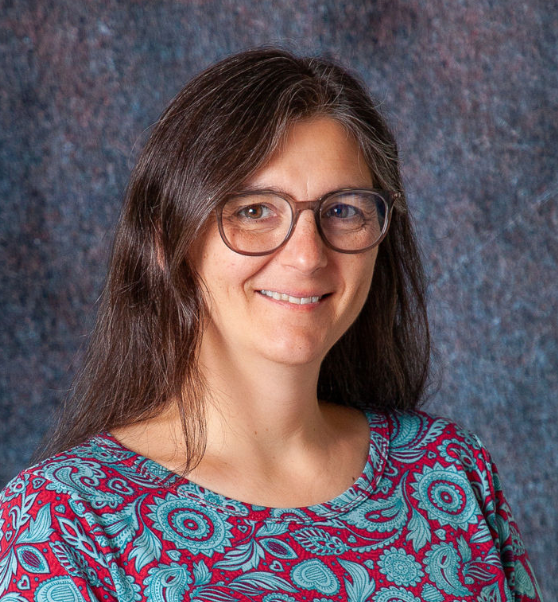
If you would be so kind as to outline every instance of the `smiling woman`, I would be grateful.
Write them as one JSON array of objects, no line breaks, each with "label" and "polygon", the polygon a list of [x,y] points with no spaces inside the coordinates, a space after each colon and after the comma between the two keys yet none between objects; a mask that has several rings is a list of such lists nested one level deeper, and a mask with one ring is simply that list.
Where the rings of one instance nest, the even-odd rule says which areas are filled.
[{"label": "smiling woman", "polygon": [[[233,368],[240,378],[246,365],[266,372],[268,361],[291,366],[300,365],[305,379],[313,372],[317,378],[323,358],[357,318],[368,296],[377,254],[377,246],[357,253],[340,253],[325,246],[312,210],[301,212],[287,242],[282,247],[271,241],[271,253],[247,256],[224,246],[217,226],[213,223],[200,241],[198,254],[194,260],[210,301],[210,316],[203,334],[200,357],[208,379],[217,372],[214,362],[222,363]],[[246,182],[252,193],[258,190],[276,190],[290,195],[298,203],[342,189],[372,188],[373,182],[355,139],[349,136],[342,125],[328,116],[300,121],[292,126],[279,150],[270,157],[269,161]],[[283,230],[280,243],[287,237],[292,218],[289,214],[286,226],[265,226],[260,236],[275,241],[274,230]],[[268,201],[264,206],[260,196],[251,195],[250,208],[271,213],[273,205]],[[249,239],[242,238],[243,245],[258,249],[262,243],[253,240],[254,225],[249,224]],[[376,232],[377,228],[369,220],[359,227],[360,236],[367,236],[367,229]],[[327,204],[322,222],[329,219],[327,211],[343,206],[334,198],[335,205]],[[260,401],[257,406],[264,408],[272,400]],[[252,378],[241,386],[252,388]],[[266,214],[265,222],[278,220]],[[352,238],[352,231],[345,229],[346,237]],[[238,202],[236,195],[233,200],[235,208]],[[223,230],[230,230],[228,223]],[[254,198],[261,200],[255,205]]]},{"label": "smiling woman", "polygon": [[490,457],[476,437],[450,422],[418,411],[428,376],[429,342],[422,270],[401,183],[395,141],[362,85],[342,67],[320,58],[299,58],[276,48],[237,54],[209,68],[185,86],[158,121],[132,175],[114,245],[108,279],[87,360],[41,462],[16,477],[1,494],[0,595],[3,600],[235,601],[410,602],[541,600],[531,567]]}]

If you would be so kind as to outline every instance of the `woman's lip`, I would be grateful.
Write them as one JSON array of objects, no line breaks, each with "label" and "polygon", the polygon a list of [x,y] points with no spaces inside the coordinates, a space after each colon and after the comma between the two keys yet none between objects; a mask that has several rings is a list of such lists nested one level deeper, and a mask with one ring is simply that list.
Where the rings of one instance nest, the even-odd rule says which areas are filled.
[{"label": "woman's lip", "polygon": [[266,289],[262,289],[258,291],[261,295],[279,301],[283,301],[298,305],[304,305],[312,303],[317,303],[327,295],[312,293],[300,293],[294,294]]}]

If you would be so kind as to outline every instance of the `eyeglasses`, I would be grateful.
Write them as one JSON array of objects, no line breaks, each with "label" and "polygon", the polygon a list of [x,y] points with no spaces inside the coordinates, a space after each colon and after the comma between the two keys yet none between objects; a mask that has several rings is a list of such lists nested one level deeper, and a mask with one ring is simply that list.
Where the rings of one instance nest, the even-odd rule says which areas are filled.
[{"label": "eyeglasses", "polygon": [[285,194],[267,190],[242,192],[229,195],[216,210],[219,232],[225,244],[232,250],[240,254],[251,256],[259,256],[273,253],[286,243],[293,234],[298,218],[302,211],[313,210],[318,231],[323,241],[329,248],[342,253],[360,253],[377,246],[387,234],[394,202],[402,193],[368,189],[344,189],[328,193],[317,200],[309,201],[297,201]]}]

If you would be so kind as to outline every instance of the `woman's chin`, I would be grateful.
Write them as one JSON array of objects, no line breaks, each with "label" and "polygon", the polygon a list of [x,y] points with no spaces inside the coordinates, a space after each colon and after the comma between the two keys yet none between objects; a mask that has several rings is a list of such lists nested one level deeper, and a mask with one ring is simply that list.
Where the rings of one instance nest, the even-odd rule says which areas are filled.
[{"label": "woman's chin", "polygon": [[320,365],[330,346],[325,344],[324,341],[318,341],[313,337],[298,337],[284,337],[268,340],[264,348],[260,350],[261,356],[266,359],[282,365],[291,366],[315,364]]}]

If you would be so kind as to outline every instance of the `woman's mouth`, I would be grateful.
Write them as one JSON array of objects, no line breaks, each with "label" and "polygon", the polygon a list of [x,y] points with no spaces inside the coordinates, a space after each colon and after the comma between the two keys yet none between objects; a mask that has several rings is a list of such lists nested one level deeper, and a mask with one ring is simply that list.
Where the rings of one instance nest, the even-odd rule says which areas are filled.
[{"label": "woman's mouth", "polygon": [[298,297],[274,291],[261,289],[259,293],[263,295],[274,299],[280,301],[285,301],[293,304],[300,305],[304,305],[318,302],[327,295],[317,296],[312,296]]}]

